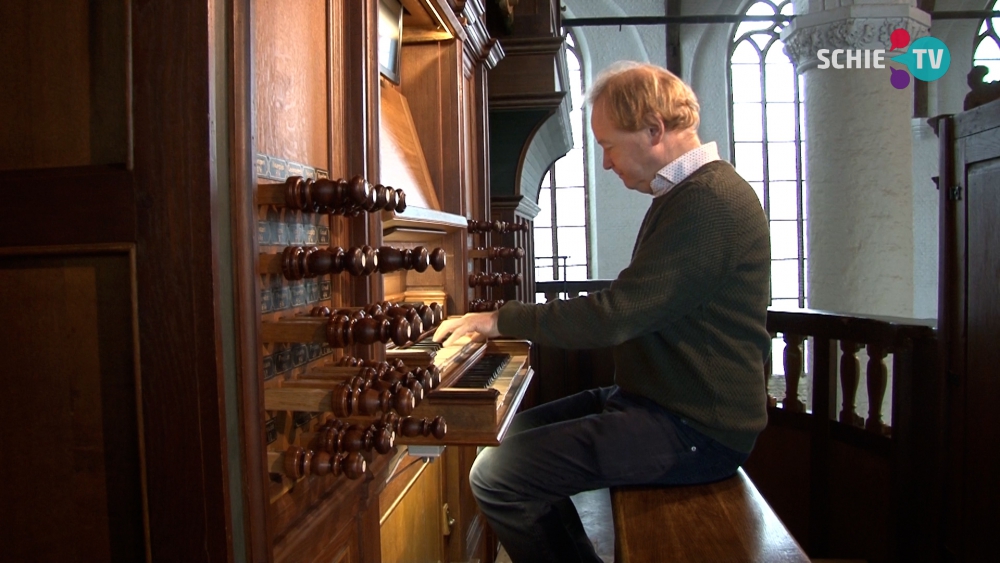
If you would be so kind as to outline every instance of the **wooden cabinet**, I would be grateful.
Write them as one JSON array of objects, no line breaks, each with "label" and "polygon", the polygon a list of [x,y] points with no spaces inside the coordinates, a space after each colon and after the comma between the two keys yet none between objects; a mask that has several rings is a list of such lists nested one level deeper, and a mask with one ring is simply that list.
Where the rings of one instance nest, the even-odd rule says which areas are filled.
[{"label": "wooden cabinet", "polygon": [[[362,449],[366,470],[357,480],[316,468],[320,458],[288,466],[302,448],[311,449],[335,412],[313,412],[276,400],[277,392],[295,388],[319,368],[347,355],[377,361],[385,358],[385,344],[351,344],[342,348],[321,342],[282,342],[300,339],[274,327],[301,325],[315,307],[363,307],[382,301],[440,303],[449,315],[465,312],[470,295],[467,220],[489,218],[485,141],[485,72],[501,55],[483,26],[483,3],[468,1],[458,11],[442,0],[405,0],[398,77],[380,77],[376,56],[379,0],[314,0],[294,3],[254,0],[235,20],[246,24],[251,47],[236,58],[235,97],[249,101],[245,120],[235,123],[235,134],[253,167],[234,188],[238,205],[234,234],[241,327],[242,439],[246,452],[248,535],[254,560],[292,561],[463,561],[484,548],[484,525],[463,491],[475,449],[428,460],[408,455],[402,444],[380,453],[376,445]],[[308,246],[343,249],[390,246],[402,250],[442,248],[448,256],[446,268],[351,275],[347,271],[297,279],[287,265]],[[358,175],[377,189],[401,190],[406,196],[405,210],[388,205],[359,212],[294,205],[283,195],[301,187],[303,197],[312,197],[326,179],[352,184]],[[364,426],[378,421],[352,412],[349,423]]]},{"label": "wooden cabinet", "polygon": [[[0,495],[5,514],[0,552],[20,560],[73,560],[82,553],[113,561],[409,561],[411,547],[433,559],[461,561],[492,556],[466,485],[475,448],[452,448],[434,462],[396,463],[403,448],[363,456],[367,470],[360,479],[315,473],[289,478],[289,447],[305,445],[329,415],[268,407],[267,395],[316,366],[347,354],[382,360],[385,346],[353,344],[340,350],[314,342],[281,342],[266,327],[303,318],[314,307],[359,307],[386,299],[441,300],[450,314],[465,312],[470,297],[467,219],[490,219],[485,76],[503,52],[486,30],[484,1],[406,0],[400,84],[383,84],[376,65],[378,0],[242,0],[202,3],[103,2],[88,0],[58,3],[15,0],[4,4],[5,26],[0,52],[13,81],[0,94],[4,127],[0,134],[0,314],[3,320],[4,394],[14,404],[1,415],[13,455],[2,474],[14,485]],[[396,180],[381,151],[391,97],[406,102],[410,138],[421,146],[422,181],[394,185],[425,204],[401,213],[379,211],[351,216],[295,208],[272,196],[290,178],[348,180],[359,175],[373,185]],[[360,276],[330,274],[291,280],[280,269],[286,247],[378,247],[384,245],[443,247],[449,256],[446,270]],[[410,487],[396,488],[418,465],[422,468]]]},{"label": "wooden cabinet", "polygon": [[947,561],[979,561],[991,558],[995,549],[989,538],[996,521],[995,513],[1000,497],[995,471],[1000,459],[996,444],[1000,442],[1000,418],[996,406],[1000,398],[1000,347],[996,336],[1000,333],[1000,295],[997,290],[1000,273],[1000,229],[996,226],[1000,212],[1000,100],[962,113],[938,119],[936,124],[941,147],[941,169],[938,185],[941,203],[940,232],[939,329],[943,364],[939,375],[948,383],[947,404],[946,509],[943,515]]}]

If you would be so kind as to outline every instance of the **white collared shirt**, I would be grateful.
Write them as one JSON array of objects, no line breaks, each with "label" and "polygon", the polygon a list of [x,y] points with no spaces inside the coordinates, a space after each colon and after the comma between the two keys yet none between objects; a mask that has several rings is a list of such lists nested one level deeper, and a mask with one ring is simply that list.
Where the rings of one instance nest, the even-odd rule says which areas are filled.
[{"label": "white collared shirt", "polygon": [[702,145],[685,153],[659,170],[650,185],[652,196],[656,198],[668,193],[671,189],[705,164],[721,159],[719,155],[716,142],[713,141]]}]

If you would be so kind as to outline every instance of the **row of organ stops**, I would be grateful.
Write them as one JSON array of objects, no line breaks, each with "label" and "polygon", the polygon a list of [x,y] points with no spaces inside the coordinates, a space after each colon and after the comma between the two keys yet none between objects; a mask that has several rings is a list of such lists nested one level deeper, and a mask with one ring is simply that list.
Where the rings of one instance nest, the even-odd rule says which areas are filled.
[{"label": "row of organ stops", "polygon": [[471,233],[486,233],[491,232],[500,234],[520,231],[525,233],[528,228],[527,224],[511,223],[497,220],[491,221],[470,220],[468,222],[467,231]]},{"label": "row of organ stops", "polygon": [[[440,372],[436,366],[410,369],[401,362],[377,362],[346,356],[335,365],[314,368],[299,378],[285,383],[283,387],[265,390],[265,409],[270,410],[305,410],[309,412],[331,412],[336,418],[329,420],[314,433],[304,433],[301,437],[310,447],[291,446],[282,454],[271,453],[271,467],[280,469],[286,477],[297,479],[310,475],[344,475],[354,480],[364,474],[365,468],[363,453],[388,453],[395,445],[396,436],[413,437],[418,436],[442,438],[447,434],[447,424],[441,416],[429,420],[408,416],[429,391],[440,385]],[[379,417],[375,422],[363,422],[366,418]]]},{"label": "row of organ stops", "polygon": [[354,217],[364,212],[388,211],[403,212],[406,208],[405,192],[379,184],[373,185],[360,176],[355,176],[349,180],[341,179],[305,179],[298,176],[288,177],[284,184],[284,203],[286,207],[306,212],[324,213]]},{"label": "row of organ stops", "polygon": [[282,453],[271,454],[272,471],[278,470],[290,479],[299,479],[309,475],[323,476],[330,474],[335,476],[344,475],[353,480],[364,475],[367,464],[362,452],[373,450],[382,454],[388,453],[395,446],[395,436],[432,436],[441,440],[446,434],[446,424],[440,416],[431,420],[402,417],[394,413],[387,413],[380,420],[367,426],[335,419],[329,420],[314,433],[304,437],[311,446],[307,449],[299,446],[292,446]]},{"label": "row of organ stops", "polygon": [[[473,288],[479,288],[479,292],[484,292],[488,288],[520,284],[522,280],[521,275],[517,273],[480,271],[468,274],[468,287]],[[467,232],[481,234],[484,242],[488,233],[501,234],[515,232],[527,232],[527,224],[512,223],[498,220],[488,221],[468,220]],[[469,254],[472,258],[485,260],[522,259],[525,255],[523,248],[491,246],[484,245],[477,248],[470,249]],[[504,304],[504,300],[479,297],[470,301],[467,309],[471,312],[483,312],[497,310]]]},{"label": "row of organ stops", "polygon": [[[308,446],[292,445],[284,452],[268,452],[269,472],[293,479],[329,475],[360,479],[367,469],[366,455],[389,453],[395,445],[396,435],[444,438],[448,428],[443,418],[421,419],[409,416],[429,391],[440,385],[440,370],[432,365],[410,369],[401,362],[376,362],[345,356],[335,365],[312,366],[295,378],[285,379],[280,386],[263,391],[266,411],[323,412],[333,415],[316,432],[299,435],[299,442]],[[333,310],[322,306],[296,318],[262,323],[261,338],[266,342],[325,342],[336,348],[379,342],[404,343],[419,339],[422,331],[436,327],[442,320],[442,308],[437,304],[396,304],[384,302],[361,307],[350,307]],[[423,272],[430,268],[440,272],[447,265],[444,249],[373,247],[347,247],[286,246],[280,254],[261,254],[258,269],[261,274],[281,274],[287,281],[345,272],[357,276],[406,270]],[[298,211],[351,217],[384,211],[400,213],[407,209],[404,191],[369,182],[359,175],[349,179],[308,179],[294,175],[281,184],[259,184],[256,196],[257,204],[281,206]]]},{"label": "row of organ stops", "polygon": [[[421,273],[430,268],[440,272],[446,267],[446,253],[442,248],[428,249],[422,246],[411,249],[402,249],[386,246],[375,248],[366,245],[344,249],[340,247],[290,246],[283,249],[280,261],[280,272],[287,280],[297,280],[330,274],[338,274],[345,271],[354,276],[369,275],[376,272],[384,274],[402,270],[411,270]],[[263,268],[265,273],[274,273],[275,266],[272,261]]]},{"label": "row of organ stops", "polygon": [[[292,446],[283,453],[272,453],[271,468],[291,479],[297,479],[310,475],[343,475],[353,480],[363,475],[366,467],[362,453],[386,453],[394,447],[396,435],[445,437],[447,426],[444,418],[420,419],[409,416],[429,392],[440,384],[441,372],[437,366],[409,368],[400,360],[378,362],[344,355],[336,364],[312,367],[297,378],[284,381],[281,387],[268,389],[264,393],[265,409],[272,411],[327,412],[335,417],[314,435],[302,435],[311,447]],[[380,342],[406,343],[419,339],[424,328],[429,330],[441,323],[444,309],[438,304],[400,304],[385,301],[364,306],[335,309],[315,307],[306,315],[285,321],[262,323],[262,335],[265,341],[308,341],[316,326],[325,326],[325,340],[333,347]],[[360,421],[380,416],[377,422],[367,424]]]},{"label": "row of organ stops", "polygon": [[340,348],[355,344],[372,344],[376,342],[387,343],[391,341],[398,346],[419,341],[426,331],[440,324],[444,312],[439,304],[408,306],[384,302],[360,308],[343,308],[332,311],[326,307],[313,308],[309,316],[327,318],[327,342],[330,346]]}]

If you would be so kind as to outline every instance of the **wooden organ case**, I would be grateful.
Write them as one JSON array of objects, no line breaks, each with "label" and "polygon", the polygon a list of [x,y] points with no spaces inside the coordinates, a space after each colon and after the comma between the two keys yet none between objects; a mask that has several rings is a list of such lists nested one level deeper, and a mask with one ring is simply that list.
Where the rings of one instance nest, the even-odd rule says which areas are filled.
[{"label": "wooden organ case", "polygon": [[[380,0],[314,0],[291,3],[274,0],[251,0],[249,9],[250,49],[243,54],[252,108],[242,126],[255,177],[248,180],[236,229],[247,239],[237,245],[239,295],[248,324],[240,329],[244,368],[242,386],[249,551],[254,561],[493,561],[495,545],[469,491],[468,474],[478,446],[498,443],[531,380],[528,342],[504,340],[452,350],[429,349],[424,343],[441,317],[496,305],[492,287],[512,282],[518,272],[500,272],[490,256],[490,229],[475,228],[489,219],[486,74],[504,54],[485,29],[483,1],[403,0],[399,74],[391,79],[379,75],[375,46],[394,38],[379,35]],[[509,356],[495,381],[477,389],[457,388],[474,365],[497,354]],[[493,232],[524,232],[498,222]]]}]

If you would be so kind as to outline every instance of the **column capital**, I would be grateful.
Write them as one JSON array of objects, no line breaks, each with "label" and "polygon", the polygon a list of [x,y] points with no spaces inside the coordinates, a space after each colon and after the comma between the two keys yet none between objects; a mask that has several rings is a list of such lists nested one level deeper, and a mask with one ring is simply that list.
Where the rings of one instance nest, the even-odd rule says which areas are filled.
[{"label": "column capital", "polygon": [[908,31],[912,40],[928,35],[931,19],[929,14],[907,4],[862,4],[845,6],[834,9],[797,15],[781,33],[785,53],[790,57],[799,74],[816,67],[819,62],[816,53],[821,49],[888,49],[890,45],[890,35],[894,30],[902,28]]}]

